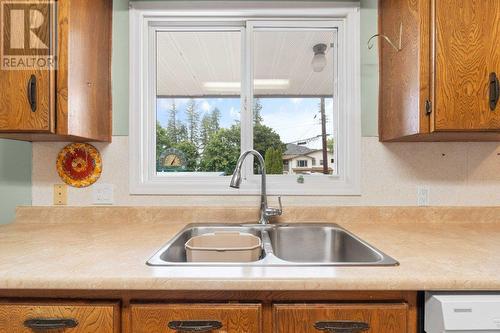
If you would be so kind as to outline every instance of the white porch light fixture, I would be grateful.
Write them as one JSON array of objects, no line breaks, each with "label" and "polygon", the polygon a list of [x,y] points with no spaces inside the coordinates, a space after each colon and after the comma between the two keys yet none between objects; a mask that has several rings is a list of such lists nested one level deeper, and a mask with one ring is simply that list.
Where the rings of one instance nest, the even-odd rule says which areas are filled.
[{"label": "white porch light fixture", "polygon": [[325,53],[327,49],[327,45],[322,43],[313,46],[313,50],[314,54],[311,64],[312,68],[314,72],[322,72],[326,66],[327,65],[327,61]]}]

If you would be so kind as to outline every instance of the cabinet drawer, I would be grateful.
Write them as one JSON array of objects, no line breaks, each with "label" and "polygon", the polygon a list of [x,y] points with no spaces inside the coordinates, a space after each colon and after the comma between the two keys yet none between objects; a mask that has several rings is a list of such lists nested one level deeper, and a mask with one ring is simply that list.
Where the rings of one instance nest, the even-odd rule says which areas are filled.
[{"label": "cabinet drawer", "polygon": [[5,304],[0,304],[0,333],[31,333],[35,332],[101,333],[118,333],[120,329],[119,320],[119,308],[117,304],[70,304],[29,304],[17,303]]},{"label": "cabinet drawer", "polygon": [[131,306],[131,325],[133,333],[151,333],[184,332],[180,328],[175,329],[181,325],[200,328],[197,332],[224,333],[261,333],[261,306],[258,304],[167,304],[163,305],[159,304],[135,304]]},{"label": "cabinet drawer", "polygon": [[[274,305],[273,310],[274,322],[274,333],[300,333],[339,332],[352,333],[356,332],[377,333],[403,333],[407,332],[407,318],[408,306],[404,303],[397,303],[393,304],[282,304]],[[339,329],[335,330],[333,327],[343,327],[344,331]],[[325,327],[332,327],[330,330]]]}]

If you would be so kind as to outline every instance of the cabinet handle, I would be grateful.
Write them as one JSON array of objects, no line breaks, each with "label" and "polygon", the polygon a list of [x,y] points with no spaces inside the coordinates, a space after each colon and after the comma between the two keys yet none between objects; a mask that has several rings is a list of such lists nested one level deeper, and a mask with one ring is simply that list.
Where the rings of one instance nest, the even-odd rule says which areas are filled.
[{"label": "cabinet handle", "polygon": [[37,108],[37,88],[36,90],[37,84],[37,80],[35,75],[31,75],[31,76],[28,82],[27,91],[28,102],[29,102],[32,112],[35,112]]},{"label": "cabinet handle", "polygon": [[77,326],[78,324],[77,320],[73,319],[61,319],[39,318],[35,318],[33,319],[29,319],[24,322],[24,326],[33,330],[33,331],[42,330],[53,330],[58,329],[73,328]]},{"label": "cabinet handle", "polygon": [[366,331],[370,328],[369,324],[364,322],[350,321],[326,321],[324,322],[317,322],[314,324],[314,328],[320,331],[325,331],[329,333],[356,333]]},{"label": "cabinet handle", "polygon": [[178,332],[208,332],[222,328],[222,323],[218,321],[172,321],[168,323],[168,328],[169,328]]},{"label": "cabinet handle", "polygon": [[489,95],[489,102],[491,111],[495,111],[500,95],[500,89],[499,80],[496,73],[495,72],[491,73],[490,72],[489,82],[489,86],[490,90]]}]

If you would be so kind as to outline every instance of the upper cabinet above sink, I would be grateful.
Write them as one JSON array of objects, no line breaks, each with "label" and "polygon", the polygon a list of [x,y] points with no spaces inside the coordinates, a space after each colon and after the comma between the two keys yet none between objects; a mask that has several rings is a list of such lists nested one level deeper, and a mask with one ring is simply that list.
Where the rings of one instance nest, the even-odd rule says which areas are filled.
[{"label": "upper cabinet above sink", "polygon": [[3,15],[0,22],[3,28],[4,38],[0,77],[0,137],[28,141],[111,141],[111,62],[112,0],[74,0],[44,1],[21,3],[4,0],[0,0]]},{"label": "upper cabinet above sink", "polygon": [[379,38],[380,68],[379,132],[381,141],[500,141],[500,111],[498,78],[500,73],[500,2],[496,0],[475,1],[471,0],[458,1],[452,0],[385,0],[379,2],[379,33],[387,37],[397,46],[401,29],[401,47],[399,51],[383,38]]}]

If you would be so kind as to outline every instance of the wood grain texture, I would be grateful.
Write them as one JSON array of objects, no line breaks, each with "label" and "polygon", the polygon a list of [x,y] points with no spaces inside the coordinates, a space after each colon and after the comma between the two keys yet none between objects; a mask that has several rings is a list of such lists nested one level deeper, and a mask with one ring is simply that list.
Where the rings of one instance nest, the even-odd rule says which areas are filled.
[{"label": "wood grain texture", "polygon": [[59,69],[57,77],[57,95],[58,99],[57,110],[57,133],[61,135],[69,135],[89,139],[93,141],[111,141],[112,128],[111,67],[112,1],[106,0],[60,0],[58,32],[59,36]]},{"label": "wood grain texture", "polygon": [[24,327],[24,321],[28,319],[37,318],[50,318],[56,319],[69,318],[76,319],[78,323],[77,327],[70,330],[56,330],[57,332],[70,331],[73,333],[116,333],[120,332],[118,305],[110,303],[106,304],[63,304],[59,303],[39,304],[14,303],[10,304],[0,304],[0,333],[33,333],[31,329]]},{"label": "wood grain texture", "polygon": [[403,333],[408,332],[407,317],[408,305],[404,303],[396,304],[370,304],[280,304],[274,305],[274,333],[316,333],[319,331],[314,328],[314,324],[319,321],[357,321],[369,324],[370,328],[366,333]]},{"label": "wood grain texture", "polygon": [[[53,130],[54,106],[54,94],[51,88],[54,84],[54,72],[47,69],[37,69],[15,70],[2,68],[0,71],[0,89],[1,93],[0,102],[0,131],[11,132],[23,132],[27,131],[42,132],[50,132]],[[10,22],[9,15],[11,9],[20,9],[14,4],[6,4],[6,0],[0,0],[0,5],[4,6],[4,16],[0,19],[4,30],[4,45],[10,45],[10,24],[4,24],[4,22]],[[27,85],[32,74],[37,78],[37,108],[35,112],[32,112],[27,97]],[[49,12],[48,5],[44,5],[42,1],[40,4],[36,5],[36,9],[46,14]],[[52,38],[47,36],[48,31],[44,30],[39,33],[44,38]]]},{"label": "wood grain texture", "polygon": [[429,70],[429,52],[430,43],[429,39],[430,23],[430,2],[423,0],[379,0],[379,33],[387,36],[397,45],[399,38],[400,25],[403,24],[402,43],[402,50],[398,52],[387,43],[383,38],[379,38],[380,87],[379,98],[379,136],[381,141],[387,141],[406,136],[429,131],[429,120],[425,112],[425,100],[429,98],[430,85]]},{"label": "wood grain texture", "polygon": [[488,79],[490,72],[500,73],[500,0],[466,0],[462,1],[448,0],[434,0],[435,12],[436,45],[435,110],[435,127],[436,131],[461,130],[477,131],[482,130],[500,130],[500,110],[490,111],[488,101],[489,88]]},{"label": "wood grain texture", "polygon": [[131,316],[131,332],[136,333],[167,332],[176,333],[167,327],[169,321],[196,320],[209,320],[220,321],[224,326],[219,330],[215,330],[212,332],[229,333],[258,333],[262,332],[261,305],[257,304],[143,304],[132,304],[130,308]]},{"label": "wood grain texture", "polygon": [[[26,141],[97,141],[111,142],[112,128],[111,73],[112,0],[61,0],[57,2],[58,10],[57,21],[52,22],[50,31],[51,39],[57,37],[57,44],[53,42],[53,52],[57,54],[58,62],[57,70],[19,71],[0,71],[0,88],[2,92],[0,99],[0,137]],[[36,75],[38,83],[38,110],[32,113],[27,100],[27,88],[28,80],[32,73]]]}]

